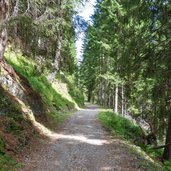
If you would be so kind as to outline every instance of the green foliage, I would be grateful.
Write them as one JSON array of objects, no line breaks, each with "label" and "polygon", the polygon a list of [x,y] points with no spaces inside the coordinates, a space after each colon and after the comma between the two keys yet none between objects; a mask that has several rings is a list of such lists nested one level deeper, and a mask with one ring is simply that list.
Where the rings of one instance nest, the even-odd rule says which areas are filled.
[{"label": "green foliage", "polygon": [[[103,123],[105,127],[111,130],[114,136],[117,136],[126,140],[132,143],[136,143],[137,146],[134,148],[133,149],[136,154],[137,152],[137,150],[135,149],[139,148],[140,149],[138,153],[141,152],[141,154],[144,158],[144,156],[146,152],[151,158],[158,159],[162,156],[163,150],[161,149],[157,150],[153,149],[152,148],[151,146],[145,147],[139,141],[138,145],[135,141],[137,138],[141,139],[142,133],[142,132],[138,126],[133,123],[129,120],[119,115],[109,111],[104,111],[106,112],[100,112],[99,117],[100,121]],[[148,168],[152,170],[158,170],[160,166],[157,162],[152,164],[152,163],[148,162],[150,163],[145,163],[144,166],[146,168],[148,164]],[[164,170],[166,167],[170,168],[169,165],[167,166],[164,165]],[[145,153],[143,152],[145,151]],[[139,146],[141,147],[138,147]]]},{"label": "green foliage", "polygon": [[102,106],[114,109],[118,109],[119,113],[123,113],[124,105],[126,109],[125,113],[130,114],[137,119],[143,120],[150,126],[149,131],[155,132],[158,140],[162,140],[167,139],[167,143],[171,143],[171,139],[166,137],[171,131],[167,134],[166,132],[168,125],[166,122],[168,122],[170,113],[170,102],[171,92],[170,88],[171,78],[171,59],[169,54],[171,53],[170,22],[170,11],[171,5],[170,1],[142,1],[138,0],[130,1],[125,0],[121,1],[113,0],[114,1],[105,0],[103,1],[98,1],[95,8],[95,13],[93,16],[93,24],[89,25],[86,34],[84,45],[84,58],[80,68],[80,77],[82,86],[85,90],[86,94]]},{"label": "green foliage", "polygon": [[56,128],[56,126],[57,126],[62,123],[70,116],[71,116],[71,112],[61,112],[57,111],[59,112],[53,111],[47,114],[47,118],[49,118],[49,120],[52,125],[51,130],[52,128],[52,130]]},{"label": "green foliage", "polygon": [[9,155],[3,154],[0,153],[0,171],[11,171],[9,170],[13,171],[17,171],[21,166],[20,164],[16,164],[18,163],[12,159]]},{"label": "green foliage", "polygon": [[44,76],[40,76],[42,77],[34,77],[28,78],[28,79],[30,83],[36,91],[40,93],[45,101],[49,104],[47,105],[53,106],[58,110],[68,110],[74,108],[74,104],[68,100],[63,98],[60,94],[55,91],[47,80],[48,79]]},{"label": "green foliage", "polygon": [[[5,130],[9,133],[11,133],[15,135],[20,135],[20,131],[21,133],[23,131],[23,127],[16,122],[13,118],[9,118],[7,122],[5,124],[5,128],[6,126]],[[23,118],[22,119],[23,121]]]},{"label": "green foliage", "polygon": [[[74,1],[68,0],[67,3],[64,1],[53,1],[53,2],[46,0],[39,1],[35,0],[28,3],[25,1],[21,0],[17,5],[15,1],[10,4],[10,10],[11,15],[14,11],[15,14],[8,18],[6,26],[11,45],[14,47],[18,47],[25,54],[31,58],[38,59],[40,56],[44,59],[43,62],[45,66],[48,62],[53,63],[55,59],[55,55],[57,50],[61,55],[59,60],[60,66],[60,70],[65,71],[71,74],[73,73],[76,67],[76,59],[75,36],[75,28],[73,20],[75,18],[72,16],[76,14],[75,5],[77,5],[82,1]],[[59,48],[59,34],[61,37],[60,43],[62,43],[62,47]],[[52,66],[48,68],[52,70]]]},{"label": "green foliage", "polygon": [[165,161],[164,164],[164,171],[170,171],[171,169],[171,162],[169,161]]},{"label": "green foliage", "polygon": [[136,125],[132,123],[132,122],[125,118],[112,112],[108,112],[110,111],[106,112],[100,112],[99,117],[100,121],[108,128],[110,128],[113,133],[117,135],[133,142],[137,137],[141,137],[141,132],[140,128]]},{"label": "green foliage", "polygon": [[[20,139],[20,147],[23,142],[22,139],[23,134],[23,127],[20,125],[22,121],[26,128],[27,124],[29,123],[25,121],[21,114],[18,110],[16,106],[11,104],[8,98],[4,96],[4,93],[1,89],[1,96],[0,100],[2,116],[5,120],[2,122],[1,120],[1,124],[3,125],[5,133],[9,133],[14,135],[16,138]],[[7,171],[12,170],[14,171],[20,168],[20,164],[19,164],[11,158],[11,156],[6,153],[5,147],[5,143],[6,143],[3,138],[3,137],[0,136],[0,171]],[[5,109],[7,110],[2,110]]]},{"label": "green foliage", "polygon": [[5,115],[9,114],[9,110],[10,112],[10,113],[13,117],[13,114],[20,113],[17,107],[18,106],[14,106],[16,105],[10,103],[9,100],[9,98],[5,95],[4,91],[0,88],[0,93],[1,91],[0,96],[0,115]]},{"label": "green foliage", "polygon": [[5,149],[5,144],[1,136],[0,139],[0,154],[3,154]]},{"label": "green foliage", "polygon": [[148,153],[149,156],[153,158],[161,158],[161,157],[163,153],[163,149],[154,149],[150,146],[146,146],[148,147],[143,148],[146,153]]},{"label": "green foliage", "polygon": [[66,81],[68,86],[69,92],[69,93],[71,96],[79,106],[84,106],[84,99],[83,92],[81,92],[81,91],[77,86],[76,88],[76,84],[73,77],[71,76],[69,77],[68,77]]}]

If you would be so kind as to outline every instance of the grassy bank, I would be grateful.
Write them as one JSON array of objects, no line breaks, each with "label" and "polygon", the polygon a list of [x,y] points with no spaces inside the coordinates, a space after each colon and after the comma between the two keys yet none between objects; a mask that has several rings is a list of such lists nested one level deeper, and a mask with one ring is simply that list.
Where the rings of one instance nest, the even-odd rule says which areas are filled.
[{"label": "grassy bank", "polygon": [[[37,69],[38,65],[31,59],[21,55],[21,53],[16,53],[11,51],[7,51],[5,55],[6,60],[16,71],[20,79],[16,80],[19,82],[22,81],[25,83],[19,85],[27,85],[23,88],[25,91],[24,97],[26,93],[25,100],[29,101],[33,105],[25,106],[35,114],[35,120],[41,125],[45,128],[52,131],[62,123],[71,115],[71,111],[75,109],[77,102],[81,105],[83,105],[83,96],[78,97],[79,91],[75,92],[75,88],[70,80],[74,80],[65,76],[65,80],[62,75],[58,75],[57,79],[56,84],[52,85],[47,79],[48,72],[41,72]],[[8,97],[8,92],[4,89],[0,87],[0,96],[0,171],[15,171],[20,165],[15,161],[16,157],[24,148],[29,146],[33,139],[37,139],[41,138],[37,130],[30,121],[23,117],[23,114],[19,103],[14,104],[13,105],[14,101]],[[38,111],[38,113],[35,112]]]},{"label": "grassy bank", "polygon": [[[104,126],[111,131],[112,135],[115,137],[120,138],[125,141],[125,142],[129,147],[131,144],[131,150],[140,155],[144,158],[147,158],[147,163],[145,164],[147,168],[151,171],[155,171],[159,170],[168,171],[171,169],[168,162],[167,162],[162,168],[158,162],[151,162],[149,157],[146,157],[146,153],[151,157],[154,159],[159,155],[161,155],[161,151],[156,151],[149,147],[144,147],[144,146],[141,141],[142,133],[140,128],[132,122],[129,120],[125,118],[110,111],[104,111],[99,113],[99,119]],[[136,146],[135,144],[136,141]]]},{"label": "grassy bank", "polygon": [[54,107],[58,110],[69,110],[74,108],[74,103],[65,98],[62,97],[61,94],[56,91],[48,81],[46,75],[43,73],[41,73],[37,70],[37,66],[38,67],[34,61],[28,58],[23,56],[19,53],[16,53],[9,51],[6,54],[6,58],[8,62],[16,71],[27,79],[32,88],[38,92],[41,96],[45,102],[48,106]]},{"label": "grassy bank", "polygon": [[15,157],[18,152],[22,151],[23,147],[24,147],[29,144],[30,140],[38,135],[36,133],[30,122],[24,119],[22,114],[16,106],[10,102],[10,100],[6,95],[4,91],[0,88],[0,138],[0,171],[14,171],[18,169],[21,165],[15,161]]}]

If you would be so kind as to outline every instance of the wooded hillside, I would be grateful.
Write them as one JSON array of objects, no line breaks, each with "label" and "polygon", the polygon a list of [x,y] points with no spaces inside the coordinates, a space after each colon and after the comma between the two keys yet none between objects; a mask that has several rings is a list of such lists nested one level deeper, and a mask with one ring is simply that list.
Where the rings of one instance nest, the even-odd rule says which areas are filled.
[{"label": "wooded hillside", "polygon": [[[131,1],[125,0],[121,1],[113,0],[114,1],[105,0],[103,1],[98,1],[95,10],[92,23],[88,27],[84,44],[84,56],[80,71],[80,77],[82,80],[82,87],[84,87],[87,93],[88,101],[96,102],[105,107],[112,108],[115,113],[119,113],[122,115],[129,115],[136,120],[138,124],[147,129],[145,145],[149,145],[166,144],[165,149],[162,157],[167,160],[171,160],[171,105],[170,101],[171,93],[171,75],[170,30],[171,5],[169,1],[145,1],[137,0]],[[149,135],[152,138],[149,140]]]},{"label": "wooded hillside", "polygon": [[[17,163],[11,160],[10,156],[17,158],[22,152],[23,148],[28,147],[34,141],[40,138],[39,135],[47,137],[48,128],[53,130],[69,116],[69,112],[84,105],[84,98],[82,92],[75,86],[76,82],[75,75],[77,71],[77,66],[75,40],[75,23],[74,16],[76,13],[74,7],[81,3],[78,1],[61,1],[37,0],[33,1],[13,0],[2,0],[0,3],[0,96],[0,168],[8,170],[14,170],[18,168]],[[8,164],[9,159],[12,162]]]},{"label": "wooded hillside", "polygon": [[[88,1],[84,0],[0,0],[0,170],[16,170],[20,168],[19,163],[25,152],[37,143],[49,138],[52,143],[58,138],[63,140],[62,147],[71,148],[68,144],[84,144],[88,148],[98,151],[94,146],[102,146],[104,151],[114,146],[109,140],[106,133],[97,121],[96,116],[99,112],[99,121],[116,136],[125,141],[140,147],[141,151],[144,151],[153,158],[154,168],[162,168],[163,164],[168,171],[171,167],[171,49],[171,2],[167,0],[97,0],[94,14],[88,22],[78,15],[78,9]],[[71,114],[75,110],[79,110],[68,125],[75,126],[69,131],[64,131],[67,135],[57,134],[58,128]],[[81,62],[77,60],[76,41],[80,34],[85,34],[83,49],[83,58]],[[85,100],[105,108],[102,113],[98,107],[88,104],[85,110]],[[103,136],[99,136],[104,140],[97,139],[98,128]],[[130,153],[126,151],[125,155],[128,162]],[[81,150],[74,145],[79,154],[84,154]],[[140,160],[149,164],[152,159]],[[92,132],[92,139],[90,133],[94,127],[96,131]],[[94,126],[88,125],[89,121]],[[123,146],[119,146],[120,152]]]}]

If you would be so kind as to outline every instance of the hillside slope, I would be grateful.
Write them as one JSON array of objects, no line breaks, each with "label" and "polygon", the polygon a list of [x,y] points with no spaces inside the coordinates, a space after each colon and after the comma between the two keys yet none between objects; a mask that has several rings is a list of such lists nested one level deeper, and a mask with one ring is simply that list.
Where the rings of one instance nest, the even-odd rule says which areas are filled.
[{"label": "hillside slope", "polygon": [[[17,167],[17,163],[10,159],[11,157],[16,158],[23,148],[29,144],[34,140],[39,139],[41,134],[44,137],[48,137],[51,130],[56,129],[69,115],[71,110],[78,108],[78,105],[83,105],[83,97],[79,100],[81,104],[77,104],[70,94],[77,96],[69,92],[75,92],[74,88],[65,75],[58,74],[58,78],[55,82],[51,83],[48,80],[46,74],[38,72],[38,65],[33,61],[29,60],[25,57],[23,57],[20,53],[8,52],[6,55],[6,59],[9,64],[5,61],[0,61],[0,85],[1,83],[0,92],[0,136],[0,168],[8,170]],[[7,164],[10,160],[12,164]]]}]

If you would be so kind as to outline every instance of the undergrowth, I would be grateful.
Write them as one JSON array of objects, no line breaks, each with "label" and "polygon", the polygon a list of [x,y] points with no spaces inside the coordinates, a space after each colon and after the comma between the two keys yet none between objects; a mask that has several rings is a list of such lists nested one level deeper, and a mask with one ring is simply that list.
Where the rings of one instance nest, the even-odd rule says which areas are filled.
[{"label": "undergrowth", "polygon": [[74,78],[72,76],[68,76],[70,77],[67,77],[66,82],[68,87],[69,93],[71,96],[80,107],[84,106],[84,102],[85,100],[83,94],[78,88],[74,87],[75,83]]},{"label": "undergrowth", "polygon": [[141,136],[141,132],[140,128],[132,123],[132,122],[125,118],[121,116],[117,115],[112,112],[101,112],[99,116],[100,119],[106,127],[110,128],[113,134],[118,135],[118,136],[123,138],[127,140],[134,141],[136,138]]},{"label": "undergrowth", "polygon": [[16,170],[22,166],[19,164],[10,157],[9,155],[0,153],[0,171],[18,171]]},{"label": "undergrowth", "polygon": [[[139,148],[133,148],[135,152],[137,152],[143,156],[145,156],[146,152],[150,157],[157,159],[156,158],[162,155],[162,150],[155,150],[148,146],[149,147],[144,147],[140,141],[137,143],[136,139],[141,139],[142,135],[141,129],[139,127],[129,120],[113,112],[109,111],[104,111],[99,113],[99,119],[106,128],[110,129],[113,135],[123,139],[130,144],[134,144],[136,141],[136,145],[138,145],[140,149],[141,150],[136,150]],[[156,171],[156,169],[159,170],[167,171],[171,170],[171,166],[170,162],[166,162],[163,166],[163,169],[158,163],[154,163],[152,164],[146,163],[145,165],[149,167],[150,171]]]},{"label": "undergrowth", "polygon": [[13,160],[11,156],[5,153],[5,143],[3,139],[2,138],[1,136],[0,138],[0,171],[8,171],[12,170],[10,171],[15,171],[21,167],[21,165],[14,160]]},{"label": "undergrowth", "polygon": [[[21,167],[21,165],[14,160],[12,156],[9,152],[11,151],[15,152],[22,149],[28,142],[29,136],[24,130],[27,128],[30,132],[31,131],[30,127],[30,123],[24,119],[21,113],[17,107],[13,103],[12,105],[8,97],[6,96],[4,91],[0,88],[0,136],[0,171],[14,171]],[[7,147],[8,145],[8,149],[7,151]]]}]

